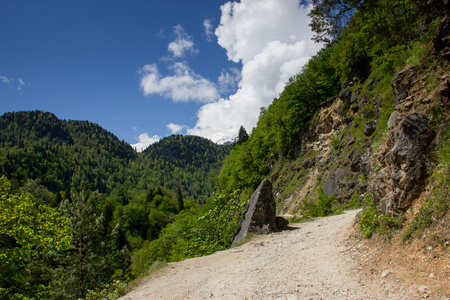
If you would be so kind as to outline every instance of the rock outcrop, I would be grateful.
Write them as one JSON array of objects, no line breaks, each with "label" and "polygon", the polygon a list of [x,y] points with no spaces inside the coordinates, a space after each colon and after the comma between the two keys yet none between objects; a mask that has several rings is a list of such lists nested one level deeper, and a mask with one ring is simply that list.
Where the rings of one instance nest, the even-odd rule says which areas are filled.
[{"label": "rock outcrop", "polygon": [[247,206],[239,224],[232,238],[231,245],[234,246],[241,242],[249,232],[260,234],[268,234],[277,230],[276,213],[276,204],[272,192],[272,183],[266,178],[255,191],[248,202]]},{"label": "rock outcrop", "polygon": [[[436,67],[432,70],[426,69],[426,64],[413,67],[407,67],[394,75],[392,84],[395,100],[395,108],[388,121],[388,132],[383,142],[375,151],[373,156],[369,163],[370,169],[368,184],[368,191],[382,214],[389,214],[395,216],[404,213],[423,192],[429,177],[434,167],[433,152],[437,145],[435,138],[439,133],[439,129],[433,125],[430,118],[434,118],[434,124],[445,123],[448,118],[449,99],[446,93],[446,85],[450,76],[444,65],[442,69]],[[430,70],[442,82],[440,90],[431,88],[428,80]]]},{"label": "rock outcrop", "polygon": [[372,172],[368,190],[371,195],[373,200],[384,214],[398,215],[406,211],[412,204],[413,200],[417,198],[422,193],[433,164],[430,161],[428,152],[436,133],[431,129],[428,118],[424,114],[418,113],[410,113],[403,116],[397,127],[389,133],[383,144],[379,147],[374,156],[375,162],[375,167]]},{"label": "rock outcrop", "polygon": [[372,78],[363,84],[356,79],[352,82],[345,84],[339,96],[323,104],[314,118],[308,131],[302,133],[299,156],[289,169],[278,168],[270,178],[274,185],[274,194],[280,206],[280,213],[289,213],[302,217],[302,202],[316,200],[320,186],[327,197],[335,196],[336,201],[344,205],[359,198],[362,203],[368,191],[381,214],[400,215],[411,207],[424,191],[435,164],[434,151],[439,144],[439,137],[447,125],[450,118],[450,82],[449,63],[438,56],[430,56],[420,63],[406,66],[394,74],[391,81],[392,93],[380,93],[386,86],[387,82],[377,78]]}]

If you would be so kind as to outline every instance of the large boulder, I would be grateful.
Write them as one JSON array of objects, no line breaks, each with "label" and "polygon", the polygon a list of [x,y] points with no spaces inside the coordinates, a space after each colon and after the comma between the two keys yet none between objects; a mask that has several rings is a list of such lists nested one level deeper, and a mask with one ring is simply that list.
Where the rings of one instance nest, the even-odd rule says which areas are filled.
[{"label": "large boulder", "polygon": [[235,246],[241,242],[249,232],[260,234],[268,234],[277,230],[276,219],[276,204],[272,192],[272,183],[267,179],[265,179],[254,192],[249,201],[239,224],[232,238],[231,246]]}]

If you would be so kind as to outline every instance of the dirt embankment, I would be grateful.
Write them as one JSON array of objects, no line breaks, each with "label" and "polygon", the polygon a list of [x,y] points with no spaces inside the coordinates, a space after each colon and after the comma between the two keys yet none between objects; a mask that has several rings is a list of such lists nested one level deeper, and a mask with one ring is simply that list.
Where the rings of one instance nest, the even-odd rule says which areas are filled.
[{"label": "dirt embankment", "polygon": [[290,230],[263,236],[255,236],[247,243],[242,246],[213,254],[209,256],[191,259],[175,263],[171,263],[166,267],[139,281],[135,288],[120,300],[157,299],[387,299],[419,299],[423,297],[447,299],[443,296],[432,295],[425,285],[409,285],[405,287],[394,282],[387,286],[380,281],[390,274],[380,274],[376,276],[364,276],[359,253],[353,248],[358,242],[349,240],[352,225],[358,209],[341,215],[318,219],[313,222],[300,224],[292,224]]}]

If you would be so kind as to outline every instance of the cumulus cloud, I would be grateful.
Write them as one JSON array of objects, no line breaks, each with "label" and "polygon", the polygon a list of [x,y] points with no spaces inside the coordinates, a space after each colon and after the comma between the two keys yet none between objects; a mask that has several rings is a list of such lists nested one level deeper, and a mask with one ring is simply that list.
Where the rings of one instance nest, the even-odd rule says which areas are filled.
[{"label": "cumulus cloud", "polygon": [[174,28],[174,32],[176,36],[176,39],[168,45],[168,51],[172,53],[173,57],[178,58],[178,57],[182,57],[187,53],[191,54],[192,55],[198,54],[198,50],[194,47],[194,43],[191,37],[185,32],[184,28],[180,25],[176,25]]},{"label": "cumulus cloud", "polygon": [[180,125],[172,123],[169,124],[165,126],[170,130],[172,134],[176,134],[182,131],[186,126],[184,125]]},{"label": "cumulus cloud", "polygon": [[[299,72],[304,64],[322,47],[311,40],[312,34],[308,25],[310,20],[307,14],[311,8],[300,5],[300,0],[241,0],[241,2],[229,2],[221,6],[222,14],[219,27],[215,31],[219,44],[226,50],[229,60],[243,63],[241,76],[236,93],[227,98],[203,105],[197,113],[198,120],[194,128],[188,129],[188,134],[199,135],[210,139],[216,142],[230,140],[236,136],[241,125],[248,129],[255,127],[261,107],[267,107],[279,94],[290,77]],[[226,82],[226,74],[220,81]]]},{"label": "cumulus cloud", "polygon": [[151,137],[147,134],[149,133],[141,133],[138,138],[139,142],[131,145],[137,152],[141,152],[147,148],[150,145],[157,142],[161,139],[161,137],[157,135],[155,135]]},{"label": "cumulus cloud", "polygon": [[237,87],[237,83],[241,80],[241,73],[239,69],[234,67],[230,68],[227,72],[226,70],[222,70],[221,74],[218,79],[218,83],[221,91],[226,92],[236,88]]},{"label": "cumulus cloud", "polygon": [[173,75],[162,77],[156,64],[147,65],[140,69],[139,73],[142,75],[140,86],[146,96],[153,94],[157,94],[165,97],[177,102],[188,102],[193,101],[199,103],[206,103],[214,101],[220,97],[214,83],[203,77],[197,74],[184,62],[176,62],[169,68],[173,71]]},{"label": "cumulus cloud", "polygon": [[212,41],[212,39],[214,35],[213,26],[210,19],[205,19],[203,23],[204,31],[206,38],[208,41]]}]

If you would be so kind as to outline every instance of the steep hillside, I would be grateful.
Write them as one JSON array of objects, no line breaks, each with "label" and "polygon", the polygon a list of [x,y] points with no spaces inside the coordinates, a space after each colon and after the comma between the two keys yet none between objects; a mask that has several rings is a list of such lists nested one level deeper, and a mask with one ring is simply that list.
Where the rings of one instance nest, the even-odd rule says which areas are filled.
[{"label": "steep hillside", "polygon": [[[338,203],[345,204],[355,199],[363,202],[363,195],[368,191],[383,213],[397,215],[405,212],[412,204],[414,199],[418,199],[438,161],[434,151],[441,143],[449,116],[448,83],[450,79],[448,62],[432,55],[416,66],[409,65],[395,73],[391,79],[393,87],[383,93],[384,83],[371,78],[364,82],[353,82],[331,101],[319,109],[318,115],[311,122],[310,130],[303,134],[302,150],[295,160],[281,160],[273,166],[270,176],[274,183],[280,206],[282,212],[297,213],[301,208],[301,203],[309,199],[315,199],[320,185],[328,197],[335,196]],[[399,194],[391,193],[397,190]]]},{"label": "steep hillside", "polygon": [[[328,43],[296,76],[292,77],[279,97],[266,109],[262,109],[260,118],[248,141],[236,147],[225,161],[219,177],[219,187],[223,190],[238,188],[244,190],[244,197],[248,196],[263,178],[269,178],[273,184],[279,212],[301,217],[329,214],[348,207],[369,206],[391,226],[421,197],[437,165],[444,163],[437,153],[448,126],[450,68],[447,54],[449,31],[448,5],[435,1],[425,4],[414,1],[356,1],[349,4],[354,10],[353,14],[337,1],[314,1],[312,29],[317,33],[316,38]],[[334,40],[326,39],[334,34]]]}]

